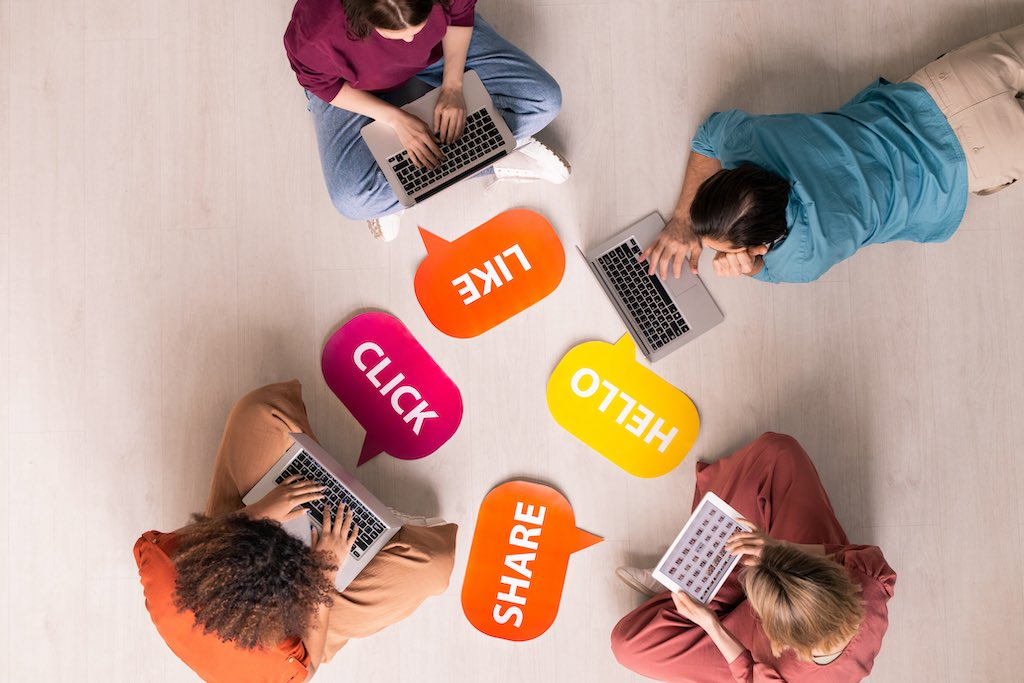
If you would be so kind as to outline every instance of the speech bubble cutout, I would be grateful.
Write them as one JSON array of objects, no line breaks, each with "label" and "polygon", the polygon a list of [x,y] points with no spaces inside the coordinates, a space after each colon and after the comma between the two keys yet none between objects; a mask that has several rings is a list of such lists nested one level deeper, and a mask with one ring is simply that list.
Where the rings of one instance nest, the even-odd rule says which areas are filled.
[{"label": "speech bubble cutout", "polygon": [[692,401],[682,392],[636,361],[636,345],[627,333],[613,345],[603,342],[586,342],[571,349],[561,360],[550,377],[547,387],[547,403],[552,416],[566,430],[626,471],[638,477],[651,478],[666,474],[678,465],[693,446],[699,432],[699,415]]},{"label": "speech bubble cutout", "polygon": [[414,283],[416,296],[427,317],[438,330],[452,337],[466,338],[480,335],[536,303],[555,290],[563,277],[565,266],[564,249],[551,224],[540,214],[524,209],[504,211],[451,243],[421,227],[420,232],[428,254],[416,272]]},{"label": "speech bubble cutout", "polygon": [[577,528],[571,504],[561,493],[545,485],[523,481],[512,481],[492,489],[481,503],[461,595],[464,614],[477,630],[493,637],[514,641],[530,640],[544,633],[552,625],[557,615],[570,554],[600,542],[602,538]]},{"label": "speech bubble cutout", "polygon": [[358,461],[359,466],[382,452],[403,460],[419,459],[433,453],[456,432],[463,414],[462,397],[457,387],[398,319],[385,313],[369,312],[354,317],[335,332],[324,345],[321,362],[325,382],[367,432]]}]

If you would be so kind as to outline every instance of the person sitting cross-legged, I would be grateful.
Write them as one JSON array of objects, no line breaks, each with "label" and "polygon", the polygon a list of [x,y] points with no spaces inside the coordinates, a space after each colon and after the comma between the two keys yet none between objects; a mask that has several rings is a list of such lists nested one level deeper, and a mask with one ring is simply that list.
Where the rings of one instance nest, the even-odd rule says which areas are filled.
[{"label": "person sitting cross-legged", "polygon": [[340,594],[335,588],[335,578],[359,533],[350,511],[324,509],[323,532],[314,535],[312,547],[284,530],[281,523],[305,514],[300,506],[318,501],[322,488],[311,482],[288,478],[252,505],[243,506],[242,498],[293,444],[289,433],[300,432],[312,436],[297,380],[256,389],[236,404],[228,419],[216,462],[206,511],[188,525],[168,534],[149,530],[135,544],[134,551],[148,611],[160,635],[174,653],[208,683],[296,683],[307,680],[350,639],[366,637],[412,614],[425,599],[446,590],[454,561],[457,525],[401,515],[403,527]]},{"label": "person sitting cross-legged", "polygon": [[810,458],[792,437],[768,432],[731,456],[710,464],[698,463],[694,506],[711,490],[742,514],[753,531],[734,535],[726,547],[744,557],[707,607],[681,592],[671,594],[644,569],[620,567],[617,574],[633,588],[651,597],[617,623],[610,638],[617,661],[635,672],[665,682],[708,683],[732,680],[742,683],[777,681],[846,683],[866,678],[880,649],[888,622],[887,604],[893,595],[896,576],[877,547],[852,545],[838,521]]}]

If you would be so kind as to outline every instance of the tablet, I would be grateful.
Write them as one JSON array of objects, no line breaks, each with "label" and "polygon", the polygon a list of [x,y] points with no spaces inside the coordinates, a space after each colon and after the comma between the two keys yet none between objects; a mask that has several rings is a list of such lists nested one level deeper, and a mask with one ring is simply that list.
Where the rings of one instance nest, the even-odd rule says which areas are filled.
[{"label": "tablet", "polygon": [[724,545],[736,531],[750,531],[749,527],[739,522],[740,514],[714,493],[708,492],[701,500],[686,524],[652,572],[654,578],[671,591],[683,591],[702,604],[710,603],[734,568],[741,556],[729,554]]}]

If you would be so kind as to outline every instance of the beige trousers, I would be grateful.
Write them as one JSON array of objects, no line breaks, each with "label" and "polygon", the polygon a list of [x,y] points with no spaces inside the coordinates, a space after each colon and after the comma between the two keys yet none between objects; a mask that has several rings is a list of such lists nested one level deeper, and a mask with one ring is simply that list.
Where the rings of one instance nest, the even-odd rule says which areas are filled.
[{"label": "beige trousers", "polygon": [[[349,639],[366,637],[410,615],[428,597],[442,593],[447,587],[453,567],[457,525],[447,524],[433,527],[405,526],[342,593],[336,596],[330,614],[324,661],[330,660]],[[288,432],[300,432],[313,436],[301,396],[301,386],[297,379],[256,389],[238,401],[229,415],[215,465],[206,515],[219,515],[240,509],[245,495],[293,443]]]},{"label": "beige trousers", "polygon": [[1024,92],[1024,24],[1017,27],[989,35],[950,52],[924,67],[908,79],[926,89],[944,113],[962,145],[969,167],[969,190],[979,194],[991,194],[1024,177],[1024,108],[1021,97]]}]

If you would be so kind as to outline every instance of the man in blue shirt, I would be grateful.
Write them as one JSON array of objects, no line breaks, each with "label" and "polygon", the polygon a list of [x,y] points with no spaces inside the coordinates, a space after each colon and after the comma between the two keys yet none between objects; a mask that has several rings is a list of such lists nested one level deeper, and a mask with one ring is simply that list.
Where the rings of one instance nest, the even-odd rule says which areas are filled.
[{"label": "man in blue shirt", "polygon": [[941,57],[898,85],[876,80],[836,112],[756,116],[737,110],[714,113],[696,131],[677,209],[659,238],[644,252],[652,272],[679,274],[686,260],[694,273],[702,247],[715,249],[714,269],[721,276],[748,275],[767,282],[811,282],[864,246],[893,241],[937,242],[949,239],[963,218],[968,192],[989,195],[1024,177],[1024,111],[1020,99],[1024,84],[1024,25],[980,39]]}]

